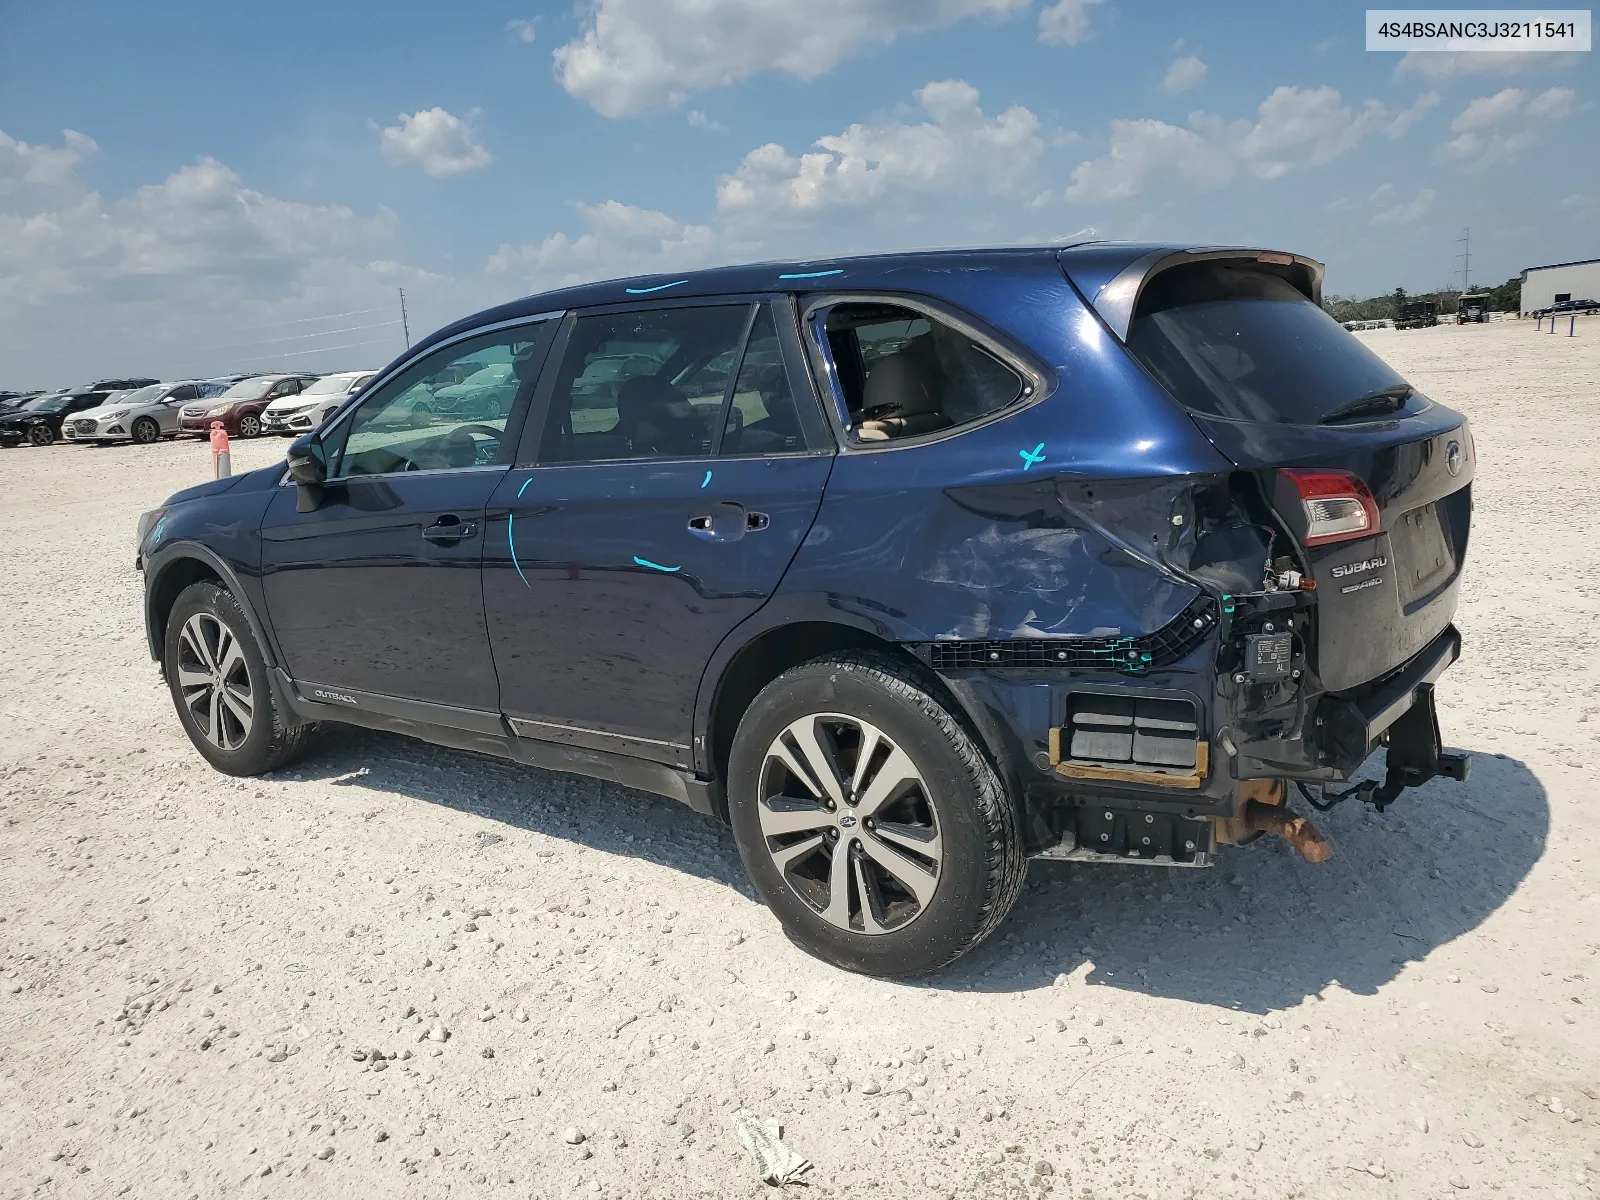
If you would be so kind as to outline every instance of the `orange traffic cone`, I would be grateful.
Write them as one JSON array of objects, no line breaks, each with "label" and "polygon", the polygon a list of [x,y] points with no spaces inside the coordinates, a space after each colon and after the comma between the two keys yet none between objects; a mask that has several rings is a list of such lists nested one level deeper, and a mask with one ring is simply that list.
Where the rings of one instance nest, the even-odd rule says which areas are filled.
[{"label": "orange traffic cone", "polygon": [[210,427],[210,444],[213,466],[213,479],[219,479],[231,476],[231,462],[229,437],[221,421],[212,421]]}]

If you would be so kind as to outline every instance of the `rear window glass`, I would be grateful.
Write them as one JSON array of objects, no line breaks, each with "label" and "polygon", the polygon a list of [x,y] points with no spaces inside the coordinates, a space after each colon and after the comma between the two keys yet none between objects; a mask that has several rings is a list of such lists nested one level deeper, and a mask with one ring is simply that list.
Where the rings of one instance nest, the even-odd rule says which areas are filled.
[{"label": "rear window glass", "polygon": [[1156,277],[1141,296],[1126,342],[1131,353],[1180,403],[1196,413],[1255,422],[1315,424],[1373,394],[1406,387],[1404,379],[1289,282],[1264,271],[1203,263],[1173,268]]}]

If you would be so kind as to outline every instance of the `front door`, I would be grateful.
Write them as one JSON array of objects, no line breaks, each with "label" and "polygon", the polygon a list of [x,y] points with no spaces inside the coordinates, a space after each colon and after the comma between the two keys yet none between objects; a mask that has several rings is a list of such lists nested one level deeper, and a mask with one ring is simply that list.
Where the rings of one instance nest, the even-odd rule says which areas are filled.
[{"label": "front door", "polygon": [[775,321],[788,319],[784,304],[702,304],[579,316],[540,396],[547,404],[533,454],[504,480],[490,502],[484,578],[485,606],[501,687],[501,707],[521,736],[604,749],[682,766],[689,763],[693,704],[705,666],[723,637],[771,596],[814,520],[833,459],[808,385],[785,357]]},{"label": "front door", "polygon": [[[283,486],[270,504],[262,530],[263,580],[268,611],[287,669],[309,698],[324,690],[338,703],[367,703],[353,692],[438,705],[432,718],[447,724],[454,709],[470,727],[498,707],[498,689],[484,617],[481,577],[486,502],[505,476],[554,323],[544,321],[471,337],[435,351],[390,377],[323,435],[330,477],[319,508],[298,513],[296,489]],[[443,383],[491,366],[503,367],[494,406],[441,413],[432,398]]]}]

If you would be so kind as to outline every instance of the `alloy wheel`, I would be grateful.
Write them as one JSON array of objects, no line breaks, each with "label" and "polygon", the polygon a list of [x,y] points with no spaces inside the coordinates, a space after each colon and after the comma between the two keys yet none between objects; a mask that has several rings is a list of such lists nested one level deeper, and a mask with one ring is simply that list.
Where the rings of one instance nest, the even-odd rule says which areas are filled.
[{"label": "alloy wheel", "polygon": [[132,436],[134,441],[141,444],[151,444],[159,439],[159,428],[155,422],[147,418],[133,423]]},{"label": "alloy wheel", "polygon": [[29,440],[33,445],[42,447],[50,445],[54,439],[53,431],[46,425],[33,425],[29,431]]},{"label": "alloy wheel", "polygon": [[260,423],[258,418],[253,415],[247,414],[239,419],[238,431],[241,438],[255,438],[260,432]]},{"label": "alloy wheel", "polygon": [[825,920],[844,931],[873,935],[901,930],[928,908],[938,885],[943,856],[939,817],[931,791],[911,758],[879,729],[860,718],[826,713],[806,716],[786,727],[768,747],[761,774],[757,816],[766,848],[787,886]]},{"label": "alloy wheel", "polygon": [[254,723],[255,700],[242,645],[232,631],[211,613],[195,613],[185,624],[179,637],[178,685],[196,726],[210,743],[225,751],[238,750],[248,738]]}]

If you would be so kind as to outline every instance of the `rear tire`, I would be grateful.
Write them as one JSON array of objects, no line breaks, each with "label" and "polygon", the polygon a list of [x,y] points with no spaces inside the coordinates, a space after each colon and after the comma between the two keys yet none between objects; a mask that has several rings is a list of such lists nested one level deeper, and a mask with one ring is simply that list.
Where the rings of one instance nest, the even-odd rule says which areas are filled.
[{"label": "rear tire", "polygon": [[767,686],[750,705],[735,736],[728,771],[729,808],[735,839],[751,881],[793,941],[810,953],[844,969],[884,977],[914,976],[936,970],[977,945],[1001,923],[1019,896],[1027,869],[1017,815],[997,773],[973,737],[912,668],[884,655],[852,654],[822,657],[786,672]]},{"label": "rear tire", "polygon": [[312,726],[296,723],[280,706],[270,685],[267,667],[241,606],[230,593],[211,582],[197,582],[180,593],[170,613],[164,636],[164,670],[179,718],[196,749],[220,772],[237,776],[256,776],[285,766],[302,752]]},{"label": "rear tire", "polygon": [[152,444],[158,441],[160,437],[160,429],[158,423],[149,417],[142,417],[134,422],[130,431],[132,440],[138,444],[145,445]]}]

